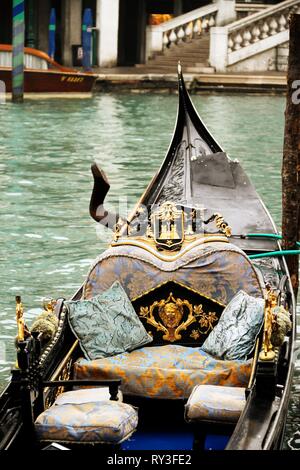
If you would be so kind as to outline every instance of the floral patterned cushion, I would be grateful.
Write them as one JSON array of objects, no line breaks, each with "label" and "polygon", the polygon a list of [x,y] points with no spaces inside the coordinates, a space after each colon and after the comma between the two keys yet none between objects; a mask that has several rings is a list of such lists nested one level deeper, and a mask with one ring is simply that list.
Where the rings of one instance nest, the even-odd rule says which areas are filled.
[{"label": "floral patterned cushion", "polygon": [[217,358],[227,360],[246,359],[253,349],[255,345],[255,341],[263,323],[265,302],[263,298],[256,298],[249,295],[243,291],[239,291],[229,303],[224,310],[220,318],[218,323],[211,332],[203,344],[202,349]]},{"label": "floral patterned cushion", "polygon": [[67,443],[94,443],[117,444],[128,438],[136,429],[138,422],[138,414],[136,409],[130,405],[113,401],[102,401],[79,404],[72,404],[54,405],[39,415],[35,423],[35,428],[38,439],[42,441],[52,441]]},{"label": "floral patterned cushion", "polygon": [[146,331],[143,325],[137,315],[127,295],[119,282],[117,280],[108,290],[88,300],[70,301],[66,302],[69,314],[69,322],[72,330],[79,340],[81,348],[88,359],[97,359],[103,357],[111,356],[132,350],[151,342],[152,338]]},{"label": "floral patterned cushion", "polygon": [[167,345],[163,346],[145,347],[135,351],[125,353],[111,357],[91,361],[84,359],[79,359],[74,365],[74,379],[113,379],[118,378],[122,379],[121,389],[124,394],[163,399],[175,399],[188,398],[195,386],[201,384],[223,385],[237,387],[247,387],[251,371],[252,361],[227,361],[215,359],[200,348],[188,347],[177,345]]},{"label": "floral patterned cushion", "polygon": [[229,387],[210,385],[200,385],[195,387],[185,406],[185,417],[186,421],[200,421],[204,420],[222,422],[229,422],[233,423],[237,422],[246,402],[245,395],[245,388],[241,387]]}]

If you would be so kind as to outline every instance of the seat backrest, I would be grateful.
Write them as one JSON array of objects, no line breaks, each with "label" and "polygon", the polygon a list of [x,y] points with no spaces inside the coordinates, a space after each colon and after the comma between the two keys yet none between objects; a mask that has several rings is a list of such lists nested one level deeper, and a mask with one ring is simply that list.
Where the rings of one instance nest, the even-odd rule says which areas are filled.
[{"label": "seat backrest", "polygon": [[153,344],[176,343],[186,345],[201,345],[209,333],[216,324],[224,308],[238,291],[242,290],[255,297],[262,297],[262,291],[259,279],[252,264],[243,251],[228,243],[215,242],[202,245],[167,260],[137,246],[122,245],[110,248],[99,257],[91,268],[84,287],[84,298],[90,298],[107,289],[117,280],[121,283],[131,300],[136,311],[147,330],[154,338]]}]

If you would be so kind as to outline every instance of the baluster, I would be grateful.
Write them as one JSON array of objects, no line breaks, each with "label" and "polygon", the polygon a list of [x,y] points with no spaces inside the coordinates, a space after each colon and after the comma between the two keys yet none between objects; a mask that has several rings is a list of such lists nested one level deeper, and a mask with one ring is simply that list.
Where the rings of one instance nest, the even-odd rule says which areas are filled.
[{"label": "baluster", "polygon": [[198,18],[193,24],[193,37],[196,37],[201,34],[201,22]]},{"label": "baluster", "polygon": [[277,33],[278,24],[275,18],[272,18],[271,22],[270,23],[270,35],[273,35]]},{"label": "baluster", "polygon": [[266,21],[263,24],[262,28],[260,29],[262,29],[262,33],[261,38],[263,39],[268,37],[269,27]]},{"label": "baluster", "polygon": [[243,46],[245,47],[250,45],[251,38],[252,38],[251,34],[249,30],[245,30],[243,34]]},{"label": "baluster", "polygon": [[177,32],[177,40],[178,38],[177,44],[178,44],[182,43],[185,36],[185,33],[183,27],[181,26]]},{"label": "baluster", "polygon": [[243,39],[240,33],[239,33],[235,36],[234,41],[234,50],[239,50],[241,47],[241,45],[243,41]]},{"label": "baluster", "polygon": [[168,47],[169,41],[169,39],[167,34],[166,31],[163,35],[163,47],[164,49]]},{"label": "baluster", "polygon": [[177,40],[177,36],[174,29],[173,29],[170,34],[169,36],[170,46],[171,47],[175,45]]},{"label": "baluster", "polygon": [[259,27],[257,26],[259,25],[254,25],[253,29],[251,30],[252,38],[252,42],[255,43],[259,41],[260,31]]},{"label": "baluster", "polygon": [[205,16],[202,20],[202,29],[205,33],[208,28],[208,20]]},{"label": "baluster", "polygon": [[228,53],[231,53],[233,49],[234,43],[231,36],[229,36],[228,41]]},{"label": "baluster", "polygon": [[279,30],[280,32],[285,30],[286,28],[287,21],[285,16],[282,13],[279,19]]},{"label": "baluster", "polygon": [[209,28],[210,28],[214,26],[215,26],[215,19],[213,15],[212,15],[209,20],[208,24]]},{"label": "baluster", "polygon": [[185,29],[185,35],[186,39],[192,39],[193,33],[193,22],[189,22]]}]

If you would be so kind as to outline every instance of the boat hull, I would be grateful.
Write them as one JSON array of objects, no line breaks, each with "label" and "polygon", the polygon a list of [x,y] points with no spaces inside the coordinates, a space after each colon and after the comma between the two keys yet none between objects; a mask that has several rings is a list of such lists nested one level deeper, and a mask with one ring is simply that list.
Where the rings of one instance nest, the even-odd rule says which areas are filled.
[{"label": "boat hull", "polygon": [[[24,93],[91,93],[97,76],[95,74],[79,73],[75,72],[73,73],[69,72],[45,70],[24,70]],[[9,68],[0,68],[0,81],[4,81],[7,94],[12,92],[12,70]]]}]

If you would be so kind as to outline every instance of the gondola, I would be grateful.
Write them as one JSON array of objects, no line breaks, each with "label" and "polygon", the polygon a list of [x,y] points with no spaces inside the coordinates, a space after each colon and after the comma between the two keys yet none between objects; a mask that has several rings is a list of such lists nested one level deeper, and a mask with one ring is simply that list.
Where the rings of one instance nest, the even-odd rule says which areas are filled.
[{"label": "gondola", "polygon": [[[137,450],[186,450],[203,451],[216,448],[226,450],[272,450],[282,448],[293,372],[293,349],[295,337],[295,301],[279,233],[270,215],[238,161],[228,157],[198,116],[187,91],[179,63],[178,68],[178,114],[172,139],[164,161],[128,219],[105,210],[104,201],[110,187],[107,177],[96,164],[92,165],[94,185],[90,203],[90,216],[113,231],[112,243],[93,263],[83,284],[71,300],[58,299],[46,301],[44,314],[31,327],[27,325],[21,298],[17,298],[17,359],[9,384],[0,397],[0,449],[45,448],[51,445],[68,449],[83,448],[118,449],[123,452]],[[114,440],[98,434],[100,426],[89,435],[72,428],[78,409],[87,410],[78,420],[101,420],[103,407],[114,415],[117,404],[135,413],[126,432]],[[131,327],[130,319],[117,310],[121,298],[126,311],[133,307],[135,324]],[[121,314],[121,331],[109,333],[112,316],[115,329]],[[97,403],[94,393],[101,389],[110,393]],[[86,332],[87,318],[91,321],[90,330]],[[97,324],[99,311],[104,315]],[[81,392],[82,402],[75,399]],[[133,331],[130,343],[126,338]],[[124,401],[117,400],[121,392]]]}]

